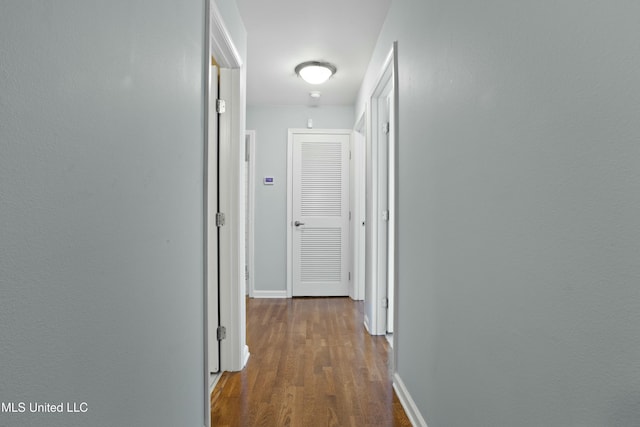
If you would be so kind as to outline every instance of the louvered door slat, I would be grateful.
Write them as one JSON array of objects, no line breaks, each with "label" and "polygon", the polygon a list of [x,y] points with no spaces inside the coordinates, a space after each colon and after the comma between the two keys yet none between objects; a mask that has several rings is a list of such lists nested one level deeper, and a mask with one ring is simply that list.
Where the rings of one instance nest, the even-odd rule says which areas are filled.
[{"label": "louvered door slat", "polygon": [[342,208],[341,192],[342,188],[342,149],[340,141],[324,142],[314,142],[309,141],[301,143],[301,174],[300,178],[301,190],[301,217],[318,216],[340,216]]}]

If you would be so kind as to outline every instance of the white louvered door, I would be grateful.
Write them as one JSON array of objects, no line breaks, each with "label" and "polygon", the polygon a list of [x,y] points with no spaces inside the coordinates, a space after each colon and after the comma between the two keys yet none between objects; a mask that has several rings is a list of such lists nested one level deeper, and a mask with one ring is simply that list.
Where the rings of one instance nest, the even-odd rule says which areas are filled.
[{"label": "white louvered door", "polygon": [[293,296],[348,296],[349,236],[349,158],[350,134],[308,134],[300,133],[293,136],[293,181],[292,185],[293,251]]}]

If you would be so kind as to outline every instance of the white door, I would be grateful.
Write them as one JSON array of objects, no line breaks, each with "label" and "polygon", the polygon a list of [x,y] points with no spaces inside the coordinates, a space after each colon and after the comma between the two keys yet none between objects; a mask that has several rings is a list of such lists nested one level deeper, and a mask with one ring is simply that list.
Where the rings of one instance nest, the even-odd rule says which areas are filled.
[{"label": "white door", "polygon": [[349,159],[350,133],[316,133],[293,133],[292,146],[292,225],[292,273],[293,277],[292,296],[348,296],[349,268]]},{"label": "white door", "polygon": [[209,76],[208,112],[207,153],[207,165],[206,169],[207,179],[206,205],[207,219],[207,236],[206,240],[207,266],[207,314],[208,348],[207,348],[209,372],[214,374],[220,370],[219,361],[219,342],[217,338],[217,330],[219,323],[218,278],[218,228],[216,224],[216,214],[218,210],[218,115],[216,111],[216,101],[218,97],[218,67],[211,66]]}]

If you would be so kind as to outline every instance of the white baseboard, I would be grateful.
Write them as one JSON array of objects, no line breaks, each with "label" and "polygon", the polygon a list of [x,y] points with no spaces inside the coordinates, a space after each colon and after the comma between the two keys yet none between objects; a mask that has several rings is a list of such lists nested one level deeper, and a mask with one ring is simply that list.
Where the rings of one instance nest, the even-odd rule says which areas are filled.
[{"label": "white baseboard", "polygon": [[243,364],[243,368],[245,367],[248,361],[250,356],[248,344],[244,346],[244,351]]},{"label": "white baseboard", "polygon": [[287,298],[287,291],[285,290],[254,290],[253,294],[253,298]]},{"label": "white baseboard", "polygon": [[371,335],[370,324],[369,320],[367,315],[365,313],[364,318],[364,326],[367,332]]},{"label": "white baseboard", "polygon": [[382,336],[386,335],[386,330],[384,329],[381,331],[374,331],[371,325],[371,323],[369,319],[365,313],[364,318],[364,326],[369,335],[376,336]]},{"label": "white baseboard", "polygon": [[410,421],[414,427],[428,427],[426,422],[408,391],[404,383],[397,372],[393,376],[393,387]]},{"label": "white baseboard", "polygon": [[219,373],[210,374],[209,385],[209,393],[210,395],[213,391],[216,385],[220,379],[222,375],[222,372],[217,372]]}]

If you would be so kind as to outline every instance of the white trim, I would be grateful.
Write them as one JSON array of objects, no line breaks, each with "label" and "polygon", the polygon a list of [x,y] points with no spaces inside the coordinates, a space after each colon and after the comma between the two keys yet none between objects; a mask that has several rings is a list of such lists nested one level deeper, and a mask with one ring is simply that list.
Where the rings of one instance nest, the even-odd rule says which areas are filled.
[{"label": "white trim", "polygon": [[371,332],[370,326],[370,322],[368,317],[365,313],[364,316],[364,321],[363,321],[365,329],[370,335],[374,335]]},{"label": "white trim", "polygon": [[397,373],[398,348],[399,300],[399,292],[400,286],[399,275],[400,257],[398,247],[399,249],[399,172],[400,168],[399,157],[400,144],[399,133],[400,124],[399,117],[399,84],[398,61],[398,42],[394,41],[392,46],[393,64],[393,85],[392,114],[391,120],[393,124],[392,128],[395,153],[393,169],[394,177],[394,220],[392,225],[394,229],[395,248],[394,253],[394,285],[393,314],[394,330],[392,338],[393,342],[393,346],[392,372]]},{"label": "white trim", "polygon": [[203,282],[203,373],[204,380],[203,389],[204,400],[203,405],[204,411],[203,418],[205,426],[211,425],[211,392],[220,375],[214,377],[212,382],[209,355],[209,296],[210,276],[212,267],[209,263],[209,229],[208,225],[210,212],[209,201],[211,197],[209,184],[209,161],[210,151],[209,146],[211,142],[209,124],[210,109],[211,65],[211,14],[211,0],[205,0],[204,28],[205,26],[203,57],[203,118],[203,166],[204,170],[203,177]]},{"label": "white trim", "polygon": [[246,264],[249,272],[248,287],[249,296],[254,298],[255,290],[255,277],[254,273],[255,263],[254,257],[255,251],[255,232],[254,228],[255,220],[255,168],[256,134],[256,130],[247,130],[245,134],[249,137],[248,142],[248,154],[249,158],[248,167],[248,204],[247,211],[249,215],[248,222],[248,247],[246,248],[247,256]]},{"label": "white trim", "polygon": [[364,134],[366,131],[366,111],[359,116],[359,117],[354,126],[354,130],[359,133]]},{"label": "white trim", "polygon": [[356,138],[355,133],[353,130],[351,133],[349,148],[349,219],[349,269],[348,292],[350,298],[357,301],[359,296],[357,285],[357,276],[358,278],[356,250],[357,252],[356,237],[357,228],[356,226],[358,217],[356,214],[356,202],[358,194],[356,190],[356,155]]},{"label": "white trim", "polygon": [[252,298],[263,299],[278,299],[282,298],[283,299],[287,298],[287,290],[254,290]]},{"label": "white trim", "polygon": [[240,68],[243,64],[242,59],[225,25],[220,12],[214,0],[208,0],[210,11],[211,22],[210,31],[210,43],[211,47],[210,51],[213,56],[220,67],[229,68]]},{"label": "white trim", "polygon": [[225,214],[225,225],[220,228],[220,311],[221,325],[227,328],[227,339],[221,343],[221,370],[238,371],[244,367],[243,350],[246,340],[246,313],[245,300],[246,296],[244,274],[245,242],[243,166],[244,162],[244,130],[241,123],[240,81],[241,73],[239,69],[220,68],[220,97],[227,100],[227,113],[220,115],[219,128],[220,181],[219,188],[219,210]]},{"label": "white trim", "polygon": [[364,114],[354,128],[352,140],[352,184],[353,192],[350,196],[352,201],[351,212],[352,210],[352,219],[351,224],[353,232],[353,239],[350,243],[352,248],[353,294],[352,298],[355,300],[365,300],[365,268],[366,236],[365,228],[366,220],[366,153],[365,118]]},{"label": "white trim", "polygon": [[239,371],[244,367],[248,353],[245,349],[246,345],[246,318],[244,268],[245,249],[243,196],[244,190],[242,183],[242,165],[244,161],[245,81],[245,72],[242,59],[223,21],[221,14],[213,1],[207,0],[210,27],[209,34],[210,50],[207,62],[213,57],[220,66],[220,98],[227,100],[227,112],[220,117],[219,130],[219,177],[219,211],[226,215],[226,224],[220,228],[220,324],[227,328],[227,338],[220,344],[220,371]]},{"label": "white trim", "polygon": [[353,130],[347,129],[316,129],[290,128],[288,132],[287,157],[287,237],[287,258],[286,269],[287,273],[286,280],[286,292],[287,298],[292,298],[293,286],[293,252],[292,248],[293,244],[293,206],[292,202],[293,184],[293,140],[295,134],[348,134],[351,142]]},{"label": "white trim", "polygon": [[[219,381],[222,375],[222,372],[220,372],[216,373],[210,374],[209,383],[209,394],[211,394]],[[209,399],[210,401],[210,396]]]},{"label": "white trim", "polygon": [[413,426],[418,427],[428,427],[426,422],[406,387],[399,374],[395,373],[393,376],[393,387],[399,400],[403,407],[408,418]]},{"label": "white trim", "polygon": [[217,68],[207,63],[207,83],[205,92],[206,100],[205,111],[206,117],[205,126],[207,137],[205,141],[204,156],[205,160],[204,169],[204,216],[205,220],[204,227],[204,236],[205,294],[205,316],[206,320],[205,337],[205,352],[207,359],[207,372],[220,372],[219,345],[215,335],[219,322],[219,304],[218,259],[218,232],[215,223],[215,215],[217,211],[218,183],[218,161],[217,156],[218,120],[215,111],[215,99],[218,93],[217,76]]},{"label": "white trim", "polygon": [[[367,160],[367,166],[370,170],[370,199],[366,217],[368,234],[367,244],[370,248],[370,257],[367,261],[367,267],[371,290],[371,301],[367,300],[365,304],[371,306],[370,332],[374,335],[386,335],[386,311],[384,307],[384,301],[386,297],[386,280],[379,280],[379,276],[386,273],[386,248],[380,248],[379,241],[380,237],[379,230],[381,219],[380,195],[382,183],[379,182],[379,140],[380,136],[379,121],[379,99],[383,96],[390,85],[394,95],[392,111],[397,111],[396,70],[396,43],[394,43],[383,65],[368,102],[367,145],[370,150]],[[393,132],[395,137],[397,131],[394,126]],[[397,123],[393,119],[392,124]]]},{"label": "white trim", "polygon": [[248,345],[245,345],[243,351],[243,366],[247,366],[246,365],[250,357],[250,354]]},{"label": "white trim", "polygon": [[291,197],[293,190],[292,181],[293,183],[293,138],[294,130],[289,128],[288,133],[287,158],[287,195],[286,200],[287,204],[286,241],[287,258],[286,265],[286,298],[292,298],[292,288],[293,276],[292,265],[293,259],[292,244],[291,244],[293,236],[292,231],[292,225],[293,221],[292,216],[292,211],[293,207]]}]

